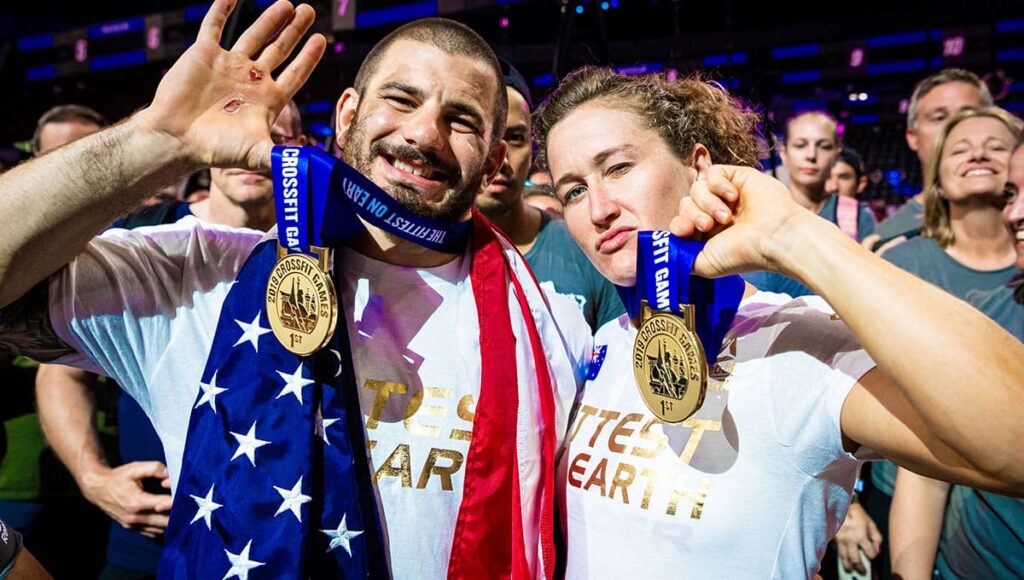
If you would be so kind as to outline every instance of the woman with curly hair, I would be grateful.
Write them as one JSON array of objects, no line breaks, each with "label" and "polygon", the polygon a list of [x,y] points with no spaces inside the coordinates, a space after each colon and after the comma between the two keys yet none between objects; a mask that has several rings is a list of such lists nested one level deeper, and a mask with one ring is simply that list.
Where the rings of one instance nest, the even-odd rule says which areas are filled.
[{"label": "woman with curly hair", "polygon": [[[629,77],[591,67],[569,76],[536,114],[540,156],[550,169],[570,232],[602,274],[621,287],[627,299],[651,285],[648,305],[662,304],[661,287],[670,277],[690,284],[687,260],[666,266],[662,248],[672,236],[647,230],[669,230],[677,238],[705,240],[700,252],[672,240],[673,252],[691,257],[693,274],[705,278],[727,277],[714,289],[720,299],[738,287],[737,303],[713,306],[694,298],[697,332],[733,317],[723,338],[704,332],[708,363],[707,394],[691,416],[683,418],[674,409],[700,383],[672,384],[681,361],[700,349],[688,346],[679,351],[669,335],[682,324],[626,315],[603,326],[595,335],[595,356],[560,463],[568,578],[664,577],[785,578],[813,576],[827,542],[842,521],[860,461],[882,455],[930,476],[1015,494],[1024,489],[1024,453],[1018,443],[1024,432],[1019,410],[1024,407],[1024,348],[982,316],[955,299],[874,256],[842,232],[795,203],[784,185],[756,170],[758,117],[718,86],[691,78],[672,84],[657,76]],[[727,276],[758,269],[780,272],[802,281],[823,297],[795,298],[760,292]],[[991,387],[965,398],[961,394],[979,381]],[[695,277],[690,286],[706,288],[708,281]],[[718,307],[719,317],[703,316]]]}]

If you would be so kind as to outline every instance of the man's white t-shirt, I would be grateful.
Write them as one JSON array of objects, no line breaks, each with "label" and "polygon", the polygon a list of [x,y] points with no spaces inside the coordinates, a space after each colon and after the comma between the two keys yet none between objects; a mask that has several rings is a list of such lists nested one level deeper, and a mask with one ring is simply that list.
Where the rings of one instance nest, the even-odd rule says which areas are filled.
[{"label": "man's white t-shirt", "polygon": [[595,336],[595,349],[608,348],[598,375],[586,385],[558,467],[565,505],[569,578],[807,578],[816,570],[827,541],[843,522],[859,461],[843,449],[840,422],[841,408],[853,384],[875,365],[843,323],[819,297],[792,299],[783,295],[759,293],[743,301],[711,376],[703,408],[681,425],[661,424],[645,406],[636,389],[630,361],[636,332],[625,315],[604,325]]},{"label": "man's white t-shirt", "polygon": [[[336,258],[342,273],[338,295],[346,312],[362,412],[393,576],[397,578],[441,578],[446,574],[455,521],[461,501],[465,459],[471,439],[473,414],[480,387],[481,369],[477,311],[469,275],[471,259],[466,255],[437,268],[419,269],[389,265],[343,249]],[[264,235],[260,232],[211,226],[188,217],[172,225],[128,231],[114,229],[90,243],[84,253],[51,281],[51,318],[58,335],[82,355],[63,361],[111,376],[142,405],[163,442],[173,485],[177,482],[189,419],[226,294],[247,256]],[[533,308],[555,387],[555,428],[560,441],[590,353],[589,329],[574,303],[550,296],[551,311]],[[521,415],[533,412],[537,393],[531,387],[532,365],[519,364]],[[509,292],[516,341],[528,341],[515,296]],[[521,477],[536,479],[529,456],[520,460]],[[521,281],[527,281],[520,261],[516,262]],[[257,340],[277,340],[269,332]]]}]

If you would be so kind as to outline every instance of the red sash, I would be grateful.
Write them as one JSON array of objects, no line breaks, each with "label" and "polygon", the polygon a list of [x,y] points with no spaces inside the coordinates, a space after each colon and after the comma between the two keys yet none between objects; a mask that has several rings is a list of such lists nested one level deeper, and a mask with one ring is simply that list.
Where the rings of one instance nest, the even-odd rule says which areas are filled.
[{"label": "red sash", "polygon": [[527,553],[538,548],[525,544],[523,513],[523,493],[519,471],[517,347],[508,306],[508,285],[512,283],[528,333],[538,392],[541,425],[532,427],[541,431],[540,466],[540,491],[527,490],[529,501],[541,501],[539,540],[543,577],[551,579],[554,571],[554,392],[540,337],[522,286],[491,224],[474,209],[473,255],[471,267],[471,283],[476,301],[480,328],[481,390],[475,413],[473,433],[467,458],[462,500],[456,524],[448,568],[448,578],[467,579],[508,577],[518,580],[531,578]]}]

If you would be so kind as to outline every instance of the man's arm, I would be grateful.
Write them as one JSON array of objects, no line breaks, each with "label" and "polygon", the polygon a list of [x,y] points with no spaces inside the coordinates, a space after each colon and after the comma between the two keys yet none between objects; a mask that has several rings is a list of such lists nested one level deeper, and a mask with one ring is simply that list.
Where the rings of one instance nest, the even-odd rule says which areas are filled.
[{"label": "man's arm", "polygon": [[890,551],[893,576],[898,575],[905,580],[930,580],[932,576],[950,487],[948,483],[926,478],[901,468],[897,474],[890,514]]},{"label": "man's arm", "polygon": [[0,580],[47,580],[51,577],[41,566],[23,545],[22,538],[19,532],[8,527],[0,519]]},{"label": "man's arm", "polygon": [[289,56],[313,21],[314,10],[305,4],[295,8],[286,0],[280,0],[264,12],[228,52],[219,46],[221,34],[235,0],[216,0],[203,21],[196,41],[179,59],[161,81],[151,105],[120,124],[74,142],[1,175],[0,184],[5,206],[0,222],[0,307],[8,305],[75,257],[88,240],[133,205],[167,183],[204,166],[268,167],[272,145],[269,129],[283,107],[305,81],[322,54],[326,42],[320,34],[310,38],[295,58],[275,80],[269,75]]},{"label": "man's arm", "polygon": [[15,562],[13,567],[5,580],[51,580],[52,577],[27,549],[23,549]]},{"label": "man's arm", "polygon": [[873,255],[836,228],[793,203],[784,185],[750,168],[701,166],[706,178],[695,182],[671,226],[674,234],[684,237],[711,233],[695,265],[695,272],[706,277],[767,268],[795,278],[810,286],[832,306],[879,366],[859,379],[843,406],[841,424],[848,450],[866,445],[912,470],[937,478],[1012,495],[1024,495],[1024,419],[1024,346],[1003,329],[964,302]]},{"label": "man's arm", "polygon": [[44,280],[28,290],[17,300],[0,309],[0,354],[20,354],[42,361],[49,361],[74,351],[58,337],[52,327],[48,305],[48,284]]},{"label": "man's arm", "polygon": [[133,462],[114,468],[109,467],[100,442],[95,422],[96,406],[92,388],[95,383],[95,374],[61,365],[41,365],[36,377],[36,396],[40,421],[48,442],[72,474],[87,499],[100,508],[125,528],[134,529],[147,536],[154,537],[165,530],[171,505],[171,496],[144,492],[142,482],[148,478],[158,478],[167,481],[168,474],[165,466],[159,462]]}]

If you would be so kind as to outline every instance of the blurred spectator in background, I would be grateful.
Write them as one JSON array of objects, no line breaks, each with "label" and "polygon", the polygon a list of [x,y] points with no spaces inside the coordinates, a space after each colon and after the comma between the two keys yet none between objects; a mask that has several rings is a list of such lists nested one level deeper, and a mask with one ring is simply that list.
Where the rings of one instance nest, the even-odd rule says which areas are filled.
[{"label": "blurred spectator in background", "polygon": [[1021,130],[1021,121],[999,107],[965,110],[952,116],[935,141],[932,154],[925,169],[925,218],[922,235],[890,249],[883,254],[886,259],[963,299],[972,290],[990,290],[1006,284],[1014,273],[1014,240],[1002,223],[1001,212],[1010,154]]},{"label": "blurred spectator in background", "polygon": [[541,210],[545,212],[554,219],[563,219],[563,208],[561,202],[555,198],[553,193],[549,186],[543,185],[525,187],[523,195],[526,204]]},{"label": "blurred spectator in background", "polygon": [[838,158],[832,167],[829,178],[826,184],[826,192],[831,195],[835,195],[857,199],[867,186],[867,177],[863,160],[859,153],[848,147],[844,147],[840,152]]},{"label": "blurred spectator in background", "polygon": [[[946,68],[917,82],[907,110],[906,143],[917,155],[924,170],[937,135],[947,120],[953,115],[964,109],[975,109],[993,104],[992,96],[986,84],[972,72],[956,68]],[[890,246],[882,247],[892,241],[900,242],[919,233],[923,223],[925,195],[923,191],[910,199],[894,214],[882,222],[873,236],[864,240],[865,245],[882,253]]]},{"label": "blurred spectator in background", "polygon": [[[532,160],[532,132],[530,91],[525,78],[507,61],[500,59],[509,103],[504,138],[507,145],[506,156],[498,174],[476,198],[476,205],[497,227],[503,231],[522,253],[544,291],[561,294],[571,299],[579,308],[593,331],[626,311],[613,285],[597,272],[584,253],[571,238],[563,222],[526,202],[524,192]],[[557,206],[561,211],[561,203],[549,197]]]},{"label": "blurred spectator in background", "polygon": [[542,169],[533,168],[528,178],[527,183],[528,186],[545,186],[552,187],[553,182],[549,172]]},{"label": "blurred spectator in background", "polygon": [[[797,203],[833,223],[854,239],[860,240],[874,232],[876,225],[874,216],[868,205],[860,203],[855,199],[828,193],[826,187],[832,168],[840,155],[841,145],[835,120],[823,112],[814,111],[796,115],[787,122],[780,158],[788,173],[790,194]],[[809,288],[793,279],[774,272],[752,272],[742,275],[744,279],[762,291],[782,293],[795,297],[813,294]]]},{"label": "blurred spectator in background", "polygon": [[[23,535],[24,542],[46,568],[58,577],[94,577],[102,565],[102,550],[105,540],[103,515],[82,498],[74,481],[49,448],[41,430],[36,408],[34,385],[38,363],[23,357],[2,357],[0,363],[0,411],[7,448],[0,462],[0,518]],[[30,143],[33,155],[40,156],[82,137],[96,132],[109,125],[104,116],[87,106],[65,103],[46,111],[38,120]],[[107,422],[111,405],[101,404],[99,416],[90,416],[89,420],[97,422],[97,429],[112,437]],[[68,541],[69,526],[86,533],[74,533],[74,541]],[[102,395],[99,399],[105,403],[109,399]]]},{"label": "blurred spectator in background", "polygon": [[39,119],[31,141],[32,155],[41,155],[84,136],[94,133],[107,126],[108,122],[100,113],[86,106],[74,104],[67,104],[53,107],[42,115]]}]

